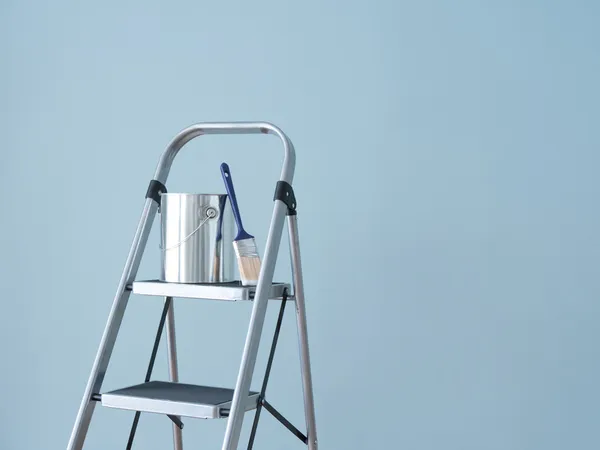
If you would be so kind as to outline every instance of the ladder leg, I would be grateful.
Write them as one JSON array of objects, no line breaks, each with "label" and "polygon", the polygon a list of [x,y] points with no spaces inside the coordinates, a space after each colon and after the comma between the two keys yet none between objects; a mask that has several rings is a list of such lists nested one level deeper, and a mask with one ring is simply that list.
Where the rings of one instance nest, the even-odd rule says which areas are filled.
[{"label": "ladder leg", "polygon": [[233,398],[222,448],[222,450],[237,450],[253,373],[255,366],[261,335],[267,308],[268,298],[272,285],[273,278],[283,227],[287,207],[282,201],[276,201],[274,206],[272,219],[266,245],[265,255],[262,264],[254,301],[250,322]]},{"label": "ladder leg", "polygon": [[82,450],[96,402],[92,400],[92,395],[99,394],[125,311],[130,294],[128,286],[135,278],[146,243],[152,226],[152,222],[157,210],[157,204],[151,199],[146,199],[139,224],[134,237],[109,315],[84,393],[68,445],[66,450]]},{"label": "ladder leg", "polygon": [[257,406],[248,445],[247,450],[252,450],[255,438],[263,404],[270,375],[281,328],[283,317],[288,299],[287,287],[283,292],[279,314],[277,320],[270,352],[267,363],[259,398],[259,402]]},{"label": "ladder leg", "polygon": [[[172,300],[167,315],[166,327],[167,343],[167,349],[169,364],[169,371],[170,381],[175,382],[179,381],[176,344],[174,311],[174,303]],[[173,422],[173,443],[175,450],[182,450],[182,429]]]},{"label": "ladder leg", "polygon": [[[149,363],[144,382],[149,382],[151,378],[155,362],[159,347],[162,334],[169,310],[173,299],[170,297],[166,297],[165,300],[153,346]],[[141,411],[136,411],[125,450],[132,450],[135,436],[141,415]]]},{"label": "ladder leg", "polygon": [[308,445],[309,450],[318,450],[314,401],[308,339],[307,324],[301,263],[299,243],[297,219],[297,215],[288,215],[288,226],[293,277],[294,296],[295,297],[301,368],[306,422],[307,429]]}]

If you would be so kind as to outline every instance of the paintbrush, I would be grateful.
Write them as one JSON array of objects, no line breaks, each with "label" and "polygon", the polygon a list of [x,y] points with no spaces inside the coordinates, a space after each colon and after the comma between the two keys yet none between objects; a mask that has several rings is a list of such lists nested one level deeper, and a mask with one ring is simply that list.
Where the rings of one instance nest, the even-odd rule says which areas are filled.
[{"label": "paintbrush", "polygon": [[223,219],[226,201],[228,196],[222,195],[219,199],[219,215],[218,219],[215,252],[213,264],[212,282],[222,282],[222,267],[221,258],[222,248],[221,250],[222,242],[222,237]]},{"label": "paintbrush", "polygon": [[254,237],[244,230],[230,172],[229,167],[226,163],[221,163],[221,171],[227,192],[229,197],[237,227],[238,233],[233,242],[234,249],[236,254],[242,285],[247,286],[253,286],[257,284],[259,276],[261,264],[260,259]]}]

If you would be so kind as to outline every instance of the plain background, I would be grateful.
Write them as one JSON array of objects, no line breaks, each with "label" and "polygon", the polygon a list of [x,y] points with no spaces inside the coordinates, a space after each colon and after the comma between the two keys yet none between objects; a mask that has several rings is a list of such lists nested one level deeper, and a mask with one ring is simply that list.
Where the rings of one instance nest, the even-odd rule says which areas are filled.
[{"label": "plain background", "polygon": [[[297,147],[297,189],[320,444],[323,450],[393,449],[554,450],[599,448],[600,356],[598,348],[600,229],[599,197],[600,7],[593,1],[309,1],[159,2],[153,1],[53,2],[4,0],[0,6],[0,172],[3,188],[0,227],[0,291],[3,302],[0,332],[0,449],[65,449],[144,200],[145,191],[162,150],[179,130],[197,121],[268,120],[285,129]],[[237,184],[246,224],[263,249],[282,155],[275,137],[198,138],[186,147],[175,162],[169,183],[170,192],[223,192],[218,165],[228,161]],[[234,384],[251,305],[179,300],[176,305],[181,381],[226,386]],[[160,299],[132,296],[104,386],[108,390],[142,381],[161,307]],[[295,323],[288,313],[268,393],[271,402],[303,429]],[[85,449],[124,448],[132,413],[97,408]],[[171,422],[163,416],[143,415],[135,449],[170,449]],[[183,439],[188,448],[219,449],[226,422],[187,420]],[[304,448],[274,420],[265,414],[255,447],[266,450]],[[158,277],[157,221],[138,277]],[[277,308],[270,307],[254,388],[258,387]],[[283,244],[276,277],[289,280],[287,247]],[[158,380],[167,377],[164,345],[154,375]]]}]

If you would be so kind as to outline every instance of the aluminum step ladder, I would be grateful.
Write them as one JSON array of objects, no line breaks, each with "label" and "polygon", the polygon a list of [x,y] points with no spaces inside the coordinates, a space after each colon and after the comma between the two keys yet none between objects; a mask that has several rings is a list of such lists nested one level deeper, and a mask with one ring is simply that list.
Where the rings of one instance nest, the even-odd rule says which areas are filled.
[{"label": "aluminum step ladder", "polygon": [[[136,411],[126,448],[132,447],[141,412],[164,414],[173,421],[174,450],[182,450],[182,417],[213,419],[225,418],[227,423],[222,450],[233,450],[238,448],[245,413],[254,410],[255,416],[247,448],[253,447],[261,411],[263,407],[307,445],[309,450],[317,450],[317,436],[307,330],[307,324],[299,243],[295,196],[291,185],[295,166],[295,151],[292,143],[282,130],[272,124],[264,122],[244,122],[194,124],[175,136],[161,156],[154,176],[149,185],[143,210],[125,265],[69,441],[67,450],[79,450],[83,448],[86,436],[96,405]],[[272,217],[257,286],[243,286],[238,282],[222,284],[187,284],[169,283],[156,280],[136,280],[137,272],[160,201],[160,194],[166,191],[165,185],[173,160],[183,146],[195,137],[212,134],[275,134],[284,146],[284,159],[280,179],[276,185]],[[180,383],[178,374],[173,301],[175,297],[229,301],[250,301],[254,303],[236,384],[234,389]],[[165,298],[164,304],[144,383],[109,392],[102,392],[102,384],[131,293]],[[294,301],[297,321],[306,428],[306,435],[293,425],[265,399],[265,395],[285,308],[287,301]],[[279,300],[281,304],[263,382],[260,391],[250,390],[269,298]],[[290,243],[292,284],[274,282],[273,276],[284,225],[286,220]],[[165,327],[170,381],[152,381],[151,377],[161,336]]]}]

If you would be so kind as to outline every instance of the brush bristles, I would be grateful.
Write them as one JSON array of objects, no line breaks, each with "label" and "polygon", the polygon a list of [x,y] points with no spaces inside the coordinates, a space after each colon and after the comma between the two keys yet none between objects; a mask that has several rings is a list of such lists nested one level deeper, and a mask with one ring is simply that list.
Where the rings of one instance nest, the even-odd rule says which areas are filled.
[{"label": "brush bristles", "polygon": [[260,274],[261,262],[254,239],[243,239],[245,240],[234,241],[234,247],[236,254],[242,284],[246,286],[249,285],[256,285]]}]

